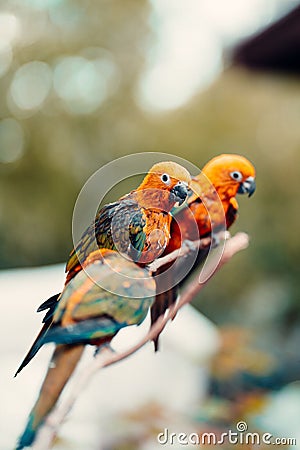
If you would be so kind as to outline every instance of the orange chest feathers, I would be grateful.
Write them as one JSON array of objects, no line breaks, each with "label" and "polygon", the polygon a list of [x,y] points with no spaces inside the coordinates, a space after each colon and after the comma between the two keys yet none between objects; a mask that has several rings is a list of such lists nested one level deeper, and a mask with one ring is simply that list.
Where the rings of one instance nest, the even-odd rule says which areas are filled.
[{"label": "orange chest feathers", "polygon": [[163,212],[159,211],[150,211],[145,210],[144,212],[146,217],[146,224],[144,228],[144,231],[146,235],[146,243],[141,257],[139,261],[141,263],[148,263],[161,256],[164,250],[168,244],[170,239],[170,229],[172,216],[168,213]]},{"label": "orange chest feathers", "polygon": [[171,238],[166,253],[168,253],[180,247],[184,240],[189,240],[194,241],[206,236],[211,233],[212,228],[216,229],[224,225],[227,230],[234,222],[237,216],[238,205],[235,199],[231,199],[230,201],[216,202],[207,201],[205,204],[201,201],[195,201],[190,204],[189,207],[182,210],[173,218],[171,225]]}]

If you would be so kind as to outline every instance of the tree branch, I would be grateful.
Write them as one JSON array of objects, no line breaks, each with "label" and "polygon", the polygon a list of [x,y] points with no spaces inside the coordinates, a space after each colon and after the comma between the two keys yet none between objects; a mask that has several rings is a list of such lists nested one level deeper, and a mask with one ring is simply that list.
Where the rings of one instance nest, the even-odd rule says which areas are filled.
[{"label": "tree branch", "polygon": [[195,252],[197,249],[208,248],[211,243],[211,238],[209,237],[204,239],[195,241],[188,241],[189,245],[186,244],[186,240],[181,247],[166,255],[155,260],[147,266],[148,270],[152,273],[156,273],[158,269],[175,260],[188,254],[191,250]]},{"label": "tree branch", "polygon": [[[205,237],[200,240],[192,241],[184,241],[181,247],[166,255],[155,260],[147,266],[150,272],[154,273],[160,268],[171,262],[172,262],[178,258],[182,257],[186,255],[192,251],[200,250],[208,248],[211,244],[211,237]],[[226,240],[230,239],[230,233],[227,231],[222,231],[215,234],[215,238],[217,241]]]},{"label": "tree branch", "polygon": [[[121,361],[134,353],[144,346],[147,342],[152,341],[165,327],[170,320],[173,320],[177,313],[185,304],[190,303],[193,299],[204,287],[219,269],[225,264],[238,252],[248,247],[249,239],[247,233],[237,233],[235,236],[227,240],[225,246],[222,256],[216,261],[214,261],[216,268],[204,282],[199,283],[199,272],[195,277],[188,285],[178,300],[167,312],[164,316],[159,317],[144,338],[135,345],[123,352],[118,354],[114,353],[109,347],[104,347],[88,367],[85,367],[74,382],[70,393],[52,412],[46,419],[39,432],[35,442],[31,448],[35,450],[46,450],[51,448],[51,444],[60,426],[69,412],[72,408],[77,398],[88,383],[91,378],[99,369],[107,367]],[[154,271],[163,265],[178,258],[178,251],[176,250],[168,255],[169,260],[164,260],[163,264],[153,266]],[[188,252],[188,247],[180,253],[180,257]],[[198,241],[194,244],[200,246],[204,244],[202,239],[202,244]],[[204,242],[207,246],[211,243]]]}]

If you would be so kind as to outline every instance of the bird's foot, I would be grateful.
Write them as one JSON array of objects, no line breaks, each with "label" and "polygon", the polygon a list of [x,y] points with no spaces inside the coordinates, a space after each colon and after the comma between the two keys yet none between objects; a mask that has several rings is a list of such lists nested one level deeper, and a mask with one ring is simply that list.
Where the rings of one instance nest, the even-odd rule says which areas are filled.
[{"label": "bird's foot", "polygon": [[195,242],[187,239],[188,240],[184,240],[182,244],[182,247],[184,250],[195,251],[198,249],[198,241]]},{"label": "bird's foot", "polygon": [[116,351],[111,347],[110,343],[105,343],[100,345],[95,349],[94,356],[95,357],[97,357],[102,351],[107,350],[111,353],[116,353]]},{"label": "bird's foot", "polygon": [[217,233],[212,233],[211,240],[211,244],[212,248],[215,248],[219,246],[222,240],[223,241],[230,239],[231,235],[229,231],[225,230],[224,232],[223,230]]},{"label": "bird's foot", "polygon": [[211,247],[214,248],[218,247],[220,245],[221,239],[219,235],[220,234],[212,234],[211,239]]}]

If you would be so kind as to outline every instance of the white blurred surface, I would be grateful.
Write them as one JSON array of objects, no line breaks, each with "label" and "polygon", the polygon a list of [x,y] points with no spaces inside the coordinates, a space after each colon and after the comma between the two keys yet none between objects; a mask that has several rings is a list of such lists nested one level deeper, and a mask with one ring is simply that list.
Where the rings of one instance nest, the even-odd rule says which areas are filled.
[{"label": "white blurred surface", "polygon": [[[65,448],[92,450],[98,448],[102,436],[107,440],[107,430],[116,416],[154,402],[177,414],[187,412],[195,402],[199,402],[206,389],[206,367],[210,357],[218,348],[218,334],[214,325],[191,307],[185,307],[167,327],[161,337],[161,351],[155,355],[150,343],[130,358],[102,371],[95,376],[82,394],[59,434],[62,438],[54,448],[61,450]],[[42,315],[34,313],[41,302],[61,289],[64,279],[64,267],[59,265],[32,269],[4,271],[0,273],[0,283],[2,296],[1,335],[0,343],[1,365],[0,381],[1,391],[1,425],[6,433],[0,433],[0,450],[6,450],[13,447],[17,437],[21,432],[27,416],[39,390],[52,350],[51,345],[43,348],[24,371],[14,379],[13,374],[40,328]],[[114,350],[125,349],[137,342],[147,331],[149,326],[149,318],[139,327],[132,327],[122,331],[113,341]],[[92,348],[88,348],[81,364],[87,364],[93,353]],[[157,446],[153,442],[153,450]]]}]

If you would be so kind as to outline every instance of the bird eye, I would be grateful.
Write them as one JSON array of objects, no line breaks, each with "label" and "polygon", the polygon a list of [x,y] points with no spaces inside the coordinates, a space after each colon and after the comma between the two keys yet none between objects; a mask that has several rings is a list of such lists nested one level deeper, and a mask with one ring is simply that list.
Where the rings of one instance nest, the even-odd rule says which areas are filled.
[{"label": "bird eye", "polygon": [[161,179],[163,183],[168,184],[166,185],[170,184],[170,176],[166,173],[165,173],[161,175]]},{"label": "bird eye", "polygon": [[235,180],[236,181],[241,181],[243,177],[242,178],[242,174],[238,171],[234,171],[230,173],[231,178]]}]

